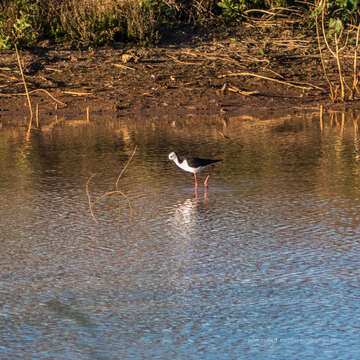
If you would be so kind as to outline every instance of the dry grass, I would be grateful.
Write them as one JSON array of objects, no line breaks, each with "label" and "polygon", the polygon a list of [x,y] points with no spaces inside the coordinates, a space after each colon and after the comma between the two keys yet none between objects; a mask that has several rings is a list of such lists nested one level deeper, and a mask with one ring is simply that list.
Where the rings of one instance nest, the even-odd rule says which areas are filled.
[{"label": "dry grass", "polygon": [[11,48],[15,43],[19,46],[31,46],[43,38],[51,38],[61,42],[65,41],[80,45],[100,45],[117,40],[134,40],[140,43],[156,39],[156,26],[159,17],[155,13],[155,7],[141,5],[145,3],[135,0],[106,0],[102,1],[94,0],[41,0],[34,2],[27,0],[5,0],[0,3],[0,48]]},{"label": "dry grass", "polygon": [[67,0],[59,6],[59,16],[60,26],[67,39],[76,43],[101,45],[116,40],[134,40],[142,43],[148,41],[153,41],[156,37],[156,28],[157,18],[152,8],[142,6],[138,0],[108,0],[104,1],[90,0]]},{"label": "dry grass", "polygon": [[[339,33],[335,32],[331,39],[329,35],[326,22],[327,10],[327,0],[320,0],[319,5],[321,9],[320,14],[315,16],[317,40],[321,61],[324,76],[328,84],[329,90],[329,97],[333,103],[339,99],[343,102],[349,100],[353,100],[355,95],[359,95],[358,82],[357,59],[357,51],[359,43],[360,23],[355,27],[355,31],[349,27],[346,31],[342,30]],[[352,71],[352,86],[349,85],[345,75],[344,66],[344,61],[345,57],[344,53],[349,52],[350,44],[350,39],[351,37],[355,39],[355,44],[352,57],[353,62]],[[329,77],[326,64],[330,62],[331,58],[336,62],[338,80],[331,80]]]},{"label": "dry grass", "polygon": [[[78,45],[100,45],[117,40],[134,40],[139,43],[156,42],[159,37],[159,30],[164,27],[168,30],[180,24],[190,24],[199,25],[215,21],[222,24],[227,22],[227,17],[223,11],[231,13],[231,4],[236,5],[236,0],[231,0],[224,10],[219,7],[220,0],[72,0],[2,0],[0,4],[0,48],[12,47],[15,42],[19,45],[33,45],[38,41],[46,38],[61,42],[68,41]],[[288,20],[298,22],[308,4],[289,7],[285,7],[286,3],[292,4],[287,0],[263,0],[255,3],[263,9],[252,9],[256,4],[252,2],[243,2],[244,9],[249,8],[238,16],[240,20],[253,18],[270,27],[275,17],[288,18]]]},{"label": "dry grass", "polygon": [[116,19],[116,2],[109,0],[105,2],[96,2],[93,0],[68,0],[61,4],[59,8],[59,18],[60,26],[67,39],[73,41],[85,44],[101,44],[114,39],[114,34],[120,30],[118,22]]}]

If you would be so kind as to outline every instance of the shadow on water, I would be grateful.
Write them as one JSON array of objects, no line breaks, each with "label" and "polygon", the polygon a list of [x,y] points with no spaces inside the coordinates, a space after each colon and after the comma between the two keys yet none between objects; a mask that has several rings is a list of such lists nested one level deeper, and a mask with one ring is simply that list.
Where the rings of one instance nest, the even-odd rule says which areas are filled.
[{"label": "shadow on water", "polygon": [[[328,113],[277,119],[255,119],[248,117],[195,119],[191,118],[131,119],[111,119],[91,117],[92,121],[82,122],[63,119],[51,119],[29,137],[24,136],[26,131],[3,126],[0,136],[0,196],[1,200],[0,285],[0,357],[11,359],[37,358],[42,359],[140,359],[144,358],[237,359],[291,358],[352,359],[359,351],[356,314],[358,310],[359,286],[360,219],[359,114]],[[193,175],[182,171],[167,160],[171,151],[208,158],[222,158],[212,173],[207,190],[201,185],[195,193]],[[86,190],[87,182],[93,199],[113,190],[119,174],[137,146],[136,154],[117,185],[130,201],[134,214],[129,222],[129,206],[125,198],[104,197],[94,209],[98,223],[91,216]],[[94,173],[98,175],[88,184],[88,178]]]}]

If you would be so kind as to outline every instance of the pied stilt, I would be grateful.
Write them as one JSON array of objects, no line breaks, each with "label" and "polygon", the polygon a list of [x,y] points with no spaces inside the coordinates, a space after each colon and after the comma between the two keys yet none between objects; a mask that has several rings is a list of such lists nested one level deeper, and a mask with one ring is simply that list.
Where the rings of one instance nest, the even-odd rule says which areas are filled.
[{"label": "pied stilt", "polygon": [[[186,158],[181,161],[178,156],[175,152],[171,152],[168,156],[170,160],[174,161],[176,165],[185,171],[190,172],[194,174],[195,182],[195,188],[197,188],[197,173],[201,172],[204,169],[222,160],[205,159],[197,158]],[[208,180],[210,176],[208,174],[204,182],[204,186],[207,187],[208,185]]]}]

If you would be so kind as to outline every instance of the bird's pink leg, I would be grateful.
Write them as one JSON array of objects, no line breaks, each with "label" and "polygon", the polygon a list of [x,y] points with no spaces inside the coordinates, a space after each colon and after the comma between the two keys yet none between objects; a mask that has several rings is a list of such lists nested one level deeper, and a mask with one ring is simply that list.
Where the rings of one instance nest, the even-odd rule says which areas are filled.
[{"label": "bird's pink leg", "polygon": [[210,176],[211,175],[207,175],[207,176],[204,182],[204,186],[207,187],[208,187],[208,180]]},{"label": "bird's pink leg", "polygon": [[195,183],[195,187],[196,189],[198,185],[197,182],[197,178],[196,173],[194,173]]}]

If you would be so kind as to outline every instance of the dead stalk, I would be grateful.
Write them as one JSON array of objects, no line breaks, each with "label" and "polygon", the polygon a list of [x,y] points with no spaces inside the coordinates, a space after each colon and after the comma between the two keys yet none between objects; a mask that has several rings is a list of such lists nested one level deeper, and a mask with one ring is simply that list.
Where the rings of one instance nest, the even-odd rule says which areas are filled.
[{"label": "dead stalk", "polygon": [[39,128],[39,106],[40,105],[36,104],[36,118],[35,116],[36,120],[36,127]]},{"label": "dead stalk", "polygon": [[57,99],[46,90],[44,89],[36,89],[31,91],[30,90],[29,94],[32,93],[39,92],[43,92],[45,93],[52,99],[57,103],[61,105],[66,106],[66,104]]},{"label": "dead stalk", "polygon": [[324,57],[321,46],[320,36],[318,19],[318,15],[316,15],[315,19],[316,25],[316,29],[317,39],[320,56],[322,66],[324,75],[327,82],[329,86],[330,96],[331,99],[334,103],[334,93],[333,86],[327,74],[324,58]]},{"label": "dead stalk", "polygon": [[343,102],[345,100],[345,96],[344,79],[342,74],[342,70],[341,65],[339,53],[340,53],[338,40],[337,34],[335,34],[335,47],[336,61],[338,69],[339,80],[340,84],[341,98]]},{"label": "dead stalk", "polygon": [[116,63],[114,63],[113,66],[124,69],[135,71],[136,69],[120,64]]},{"label": "dead stalk", "polygon": [[27,86],[22,67],[20,57],[16,43],[14,44],[15,48],[16,54],[19,67],[22,78],[22,79],[26,94],[29,108],[30,114],[30,118],[28,128],[27,135],[29,135],[31,130],[32,125],[33,113],[31,101]]},{"label": "dead stalk", "polygon": [[[346,101],[346,96],[345,89],[347,88],[349,92],[348,99],[352,100],[354,96],[354,92],[358,93],[357,84],[358,86],[357,63],[357,50],[359,39],[360,25],[358,25],[356,35],[356,41],[355,50],[353,58],[353,84],[351,88],[345,80],[343,73],[342,64],[340,54],[347,46],[349,38],[349,31],[346,35],[345,40],[341,40],[344,34],[342,29],[339,34],[335,33],[334,36],[334,42],[333,49],[330,45],[326,34],[325,23],[326,0],[321,0],[318,6],[322,6],[321,11],[321,24],[322,34],[326,47],[336,62],[339,81],[338,85],[333,85],[329,79],[326,72],[323,52],[322,52],[319,32],[318,15],[315,17],[317,37],[319,50],[324,74],[325,78],[329,85],[330,98],[334,103],[338,96],[338,90],[341,90],[339,95],[342,102]],[[339,46],[343,43],[342,47]]]},{"label": "dead stalk", "polygon": [[357,50],[359,43],[360,25],[360,23],[357,28],[356,39],[354,55],[353,75],[353,86],[352,88],[353,92],[359,93],[359,91],[357,87],[358,83],[357,63]]},{"label": "dead stalk", "polygon": [[131,219],[133,215],[133,208],[130,200],[125,193],[118,189],[118,184],[121,178],[128,167],[130,163],[134,156],[137,149],[137,145],[133,151],[117,178],[115,185],[115,190],[104,193],[93,201],[92,202],[89,190],[89,184],[92,179],[96,174],[91,175],[87,181],[86,186],[86,192],[88,199],[89,209],[92,217],[97,224],[99,223],[97,219],[93,210],[94,205],[99,202],[103,199],[109,196],[115,195],[119,195],[124,198],[127,202],[129,208],[130,214],[129,218]]},{"label": "dead stalk", "polygon": [[93,205],[100,201],[106,197],[113,195],[119,195],[126,199],[127,202],[129,207],[130,215],[130,219],[133,215],[133,209],[131,203],[131,202],[127,196],[126,195],[126,194],[119,190],[113,190],[115,191],[111,191],[107,192],[100,196],[95,200],[94,199]]},{"label": "dead stalk", "polygon": [[261,75],[255,73],[245,72],[242,72],[238,73],[231,73],[218,76],[221,78],[229,76],[250,76],[255,77],[266,80],[275,82],[286,85],[286,86],[293,87],[305,90],[309,90],[313,88],[320,89],[318,90],[323,90],[323,89],[314,85],[310,84],[307,84],[310,86],[303,86],[299,85],[289,82],[276,79]]},{"label": "dead stalk", "polygon": [[324,106],[320,105],[320,131],[323,132],[323,107]]},{"label": "dead stalk", "polygon": [[115,185],[115,189],[118,190],[118,184],[121,178],[129,165],[133,158],[136,152],[137,148],[137,146],[135,146],[135,147],[127,162],[119,174],[116,181]]},{"label": "dead stalk", "polygon": [[[340,84],[341,95],[341,99],[344,101],[345,96],[344,89],[344,84],[342,76],[341,65],[339,56],[338,39],[336,33],[335,36],[335,51],[331,48],[326,35],[325,24],[325,18],[326,0],[323,0],[323,6],[321,12],[321,19],[322,33],[326,46],[330,53],[335,59],[337,64]],[[333,102],[336,100],[337,96],[337,87],[335,87],[335,91],[332,87],[331,92],[330,97]]]},{"label": "dead stalk", "polygon": [[232,85],[228,87],[228,90],[232,92],[238,93],[244,96],[247,96],[259,94],[259,91],[256,90],[252,91],[244,91],[240,89],[233,85]]},{"label": "dead stalk", "polygon": [[88,96],[93,94],[91,93],[83,92],[71,91],[64,91],[65,94],[73,95],[78,96]]}]

